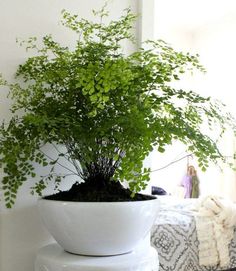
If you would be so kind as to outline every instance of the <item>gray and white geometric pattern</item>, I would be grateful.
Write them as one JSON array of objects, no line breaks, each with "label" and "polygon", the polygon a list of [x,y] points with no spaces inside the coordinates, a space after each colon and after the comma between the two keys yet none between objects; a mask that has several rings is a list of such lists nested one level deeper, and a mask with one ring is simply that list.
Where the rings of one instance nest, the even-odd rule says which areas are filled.
[{"label": "gray and white geometric pattern", "polygon": [[161,205],[161,209],[155,224],[152,229],[151,236],[151,244],[157,249],[159,256],[159,271],[216,271],[236,268],[236,231],[233,239],[230,245],[230,265],[223,268],[216,266],[211,267],[199,266],[198,247],[198,242],[194,217],[185,209],[186,205],[182,203],[174,206]]}]

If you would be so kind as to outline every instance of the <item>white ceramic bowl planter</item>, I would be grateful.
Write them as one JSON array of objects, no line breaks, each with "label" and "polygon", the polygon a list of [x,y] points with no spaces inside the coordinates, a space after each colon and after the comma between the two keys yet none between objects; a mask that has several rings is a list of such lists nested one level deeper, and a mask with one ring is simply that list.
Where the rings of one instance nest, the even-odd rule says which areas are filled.
[{"label": "white ceramic bowl planter", "polygon": [[74,202],[40,199],[38,203],[40,212],[44,223],[49,231],[55,239],[66,251],[77,254],[99,256],[123,254],[132,251],[149,233],[159,210],[159,204],[157,199],[140,201],[126,202]]}]

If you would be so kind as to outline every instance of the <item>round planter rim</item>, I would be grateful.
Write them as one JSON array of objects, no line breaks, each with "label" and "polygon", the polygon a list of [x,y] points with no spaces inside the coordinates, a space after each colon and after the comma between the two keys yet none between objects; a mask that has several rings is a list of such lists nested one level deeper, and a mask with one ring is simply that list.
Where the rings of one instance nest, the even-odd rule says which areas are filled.
[{"label": "round planter rim", "polygon": [[155,197],[152,199],[145,200],[127,201],[74,201],[56,200],[46,199],[42,197],[37,200],[39,201],[46,201],[51,202],[57,204],[55,203],[62,204],[79,204],[89,205],[94,204],[94,205],[111,204],[129,204],[131,203],[136,204],[140,204],[146,202],[150,202],[154,200],[154,201],[159,199],[156,197]]}]

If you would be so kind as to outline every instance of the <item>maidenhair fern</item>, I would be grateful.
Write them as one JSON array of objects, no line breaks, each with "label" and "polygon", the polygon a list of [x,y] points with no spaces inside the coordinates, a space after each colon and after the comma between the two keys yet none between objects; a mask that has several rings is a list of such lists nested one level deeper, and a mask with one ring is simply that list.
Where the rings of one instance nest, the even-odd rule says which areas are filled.
[{"label": "maidenhair fern", "polygon": [[[0,162],[4,172],[2,184],[6,206],[11,207],[15,200],[18,189],[28,179],[39,178],[32,191],[40,194],[50,181],[55,181],[56,188],[61,180],[71,175],[75,175],[75,181],[82,178],[84,181],[104,179],[108,183],[114,180],[127,181],[134,192],[138,192],[145,187],[149,178],[150,169],[143,168],[143,160],[155,148],[160,152],[164,152],[166,147],[178,140],[186,144],[187,148],[198,157],[199,165],[205,170],[210,160],[214,162],[224,158],[216,144],[201,128],[206,121],[213,130],[216,124],[222,133],[228,126],[235,130],[235,124],[230,115],[222,113],[222,106],[214,102],[208,97],[203,97],[194,92],[176,88],[171,83],[179,79],[184,72],[195,69],[204,71],[198,60],[198,56],[177,52],[163,41],[148,41],[150,49],[146,50],[141,48],[127,56],[122,50],[122,42],[126,40],[133,42],[132,28],[136,17],[128,8],[119,20],[105,24],[102,19],[108,15],[105,8],[93,14],[101,18],[98,24],[63,11],[62,16],[62,24],[78,34],[74,49],[62,46],[49,35],[42,38],[42,47],[39,46],[36,37],[20,44],[37,52],[36,56],[30,57],[18,67],[15,83],[6,82],[2,77],[1,85],[9,87],[11,97],[14,102],[12,109],[14,115],[9,123],[2,123],[0,130]],[[57,157],[52,157],[42,149],[45,144],[52,144],[57,151]],[[37,176],[34,168],[38,165],[45,166],[45,176]],[[63,158],[70,162],[74,169],[65,165]],[[56,170],[56,165],[61,165],[63,169],[61,173]]]}]

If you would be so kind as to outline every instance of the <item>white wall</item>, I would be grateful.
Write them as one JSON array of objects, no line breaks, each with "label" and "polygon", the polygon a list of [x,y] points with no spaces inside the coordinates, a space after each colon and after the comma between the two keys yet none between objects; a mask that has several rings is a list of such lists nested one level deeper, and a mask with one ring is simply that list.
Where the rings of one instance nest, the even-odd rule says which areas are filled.
[{"label": "white wall", "polygon": [[[72,42],[73,38],[73,33],[59,25],[60,15],[61,10],[65,8],[73,13],[78,13],[83,17],[91,18],[91,9],[98,9],[104,4],[104,0],[20,0],[0,0],[0,71],[8,81],[13,79],[14,73],[18,64],[22,63],[29,55],[15,43],[16,37],[25,39],[31,36],[41,36],[47,33],[53,34],[61,42],[67,44]],[[0,271],[33,271],[33,265],[37,249],[43,245],[51,241],[48,233],[41,224],[36,207],[36,202],[37,198],[29,195],[29,190],[30,184],[26,184],[20,190],[15,207],[10,210],[6,210],[1,201],[0,218]],[[111,19],[118,18],[123,9],[131,6],[134,12],[138,13],[138,0],[111,0],[109,6]],[[10,101],[6,97],[7,91],[1,88],[0,97],[0,122],[4,119],[8,119],[10,115],[9,110]],[[131,51],[133,47],[125,43],[125,51]],[[138,37],[138,26],[136,33]]]}]

